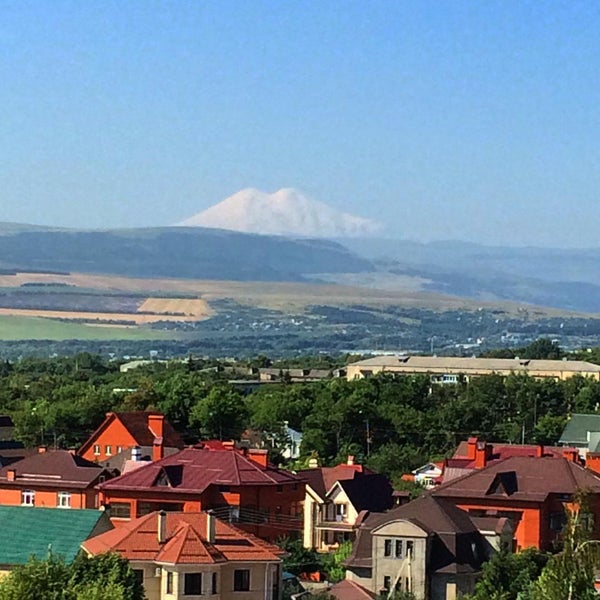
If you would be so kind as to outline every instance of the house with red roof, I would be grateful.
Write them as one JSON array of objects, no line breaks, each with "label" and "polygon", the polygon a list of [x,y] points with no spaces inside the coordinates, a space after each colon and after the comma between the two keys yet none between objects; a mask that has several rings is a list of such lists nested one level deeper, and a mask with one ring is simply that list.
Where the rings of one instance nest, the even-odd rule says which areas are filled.
[{"label": "house with red roof", "polygon": [[135,412],[109,412],[102,423],[79,449],[77,454],[90,461],[101,462],[115,460],[116,456],[121,456],[120,465],[125,458],[131,458],[131,450],[137,448],[151,455],[152,460],[159,460],[165,456],[183,448],[185,443],[166,418],[161,413],[138,411]]},{"label": "house with red roof", "polygon": [[216,516],[237,524],[246,531],[265,539],[274,539],[302,529],[302,502],[304,498],[304,481],[298,476],[270,465],[265,450],[238,451],[231,445],[213,444],[201,444],[186,448],[161,460],[145,464],[132,471],[99,485],[102,502],[110,508],[112,521],[116,525],[158,510],[194,512],[212,509]]},{"label": "house with red roof", "polygon": [[112,477],[112,473],[96,464],[65,450],[46,451],[43,447],[38,453],[9,464],[0,469],[0,505],[14,505],[41,507],[72,508],[98,508],[99,504],[96,486]]},{"label": "house with red roof", "polygon": [[568,458],[549,456],[513,456],[493,461],[486,466],[468,471],[464,474],[448,481],[430,492],[436,497],[446,498],[474,517],[505,517],[511,520],[515,532],[514,543],[516,550],[533,547],[543,550],[552,550],[566,521],[566,510],[572,507],[578,493],[583,490],[589,494],[588,509],[593,517],[595,538],[600,539],[600,477],[579,464],[576,454]]},{"label": "house with red roof", "polygon": [[82,547],[90,556],[108,552],[116,552],[130,561],[131,567],[143,583],[148,600],[173,600],[208,597],[225,600],[242,598],[246,600],[276,600],[280,597],[282,573],[281,564],[282,551],[277,547],[239,529],[231,524],[215,518],[213,514],[204,512],[168,512],[161,511],[148,514],[128,522],[124,525],[83,542]]},{"label": "house with red roof", "polygon": [[524,444],[489,443],[476,437],[470,437],[469,439],[460,443],[452,457],[445,459],[442,465],[442,476],[435,480],[435,484],[444,483],[473,471],[510,457],[521,457],[542,458],[546,457],[565,458],[581,463],[578,457],[577,448]]},{"label": "house with red roof", "polygon": [[355,464],[354,457],[349,456],[347,462],[331,467],[320,467],[298,471],[298,475],[306,481],[306,491],[304,501],[304,524],[303,541],[305,547],[324,552],[336,549],[342,542],[354,539],[356,525],[362,511],[382,511],[391,508],[394,502],[393,489],[387,477],[376,473],[359,464]]}]

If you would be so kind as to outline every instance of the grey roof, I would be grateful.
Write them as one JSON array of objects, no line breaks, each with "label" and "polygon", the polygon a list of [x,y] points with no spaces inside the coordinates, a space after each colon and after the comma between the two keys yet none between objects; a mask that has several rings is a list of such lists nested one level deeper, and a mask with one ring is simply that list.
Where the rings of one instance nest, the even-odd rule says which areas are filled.
[{"label": "grey roof", "polygon": [[572,414],[564,429],[560,438],[559,443],[567,445],[570,444],[588,444],[588,432],[600,432],[600,414]]},{"label": "grey roof", "polygon": [[409,356],[393,356],[385,355],[367,359],[350,364],[349,367],[380,368],[392,371],[405,371],[409,372],[417,370],[425,372],[432,371],[455,371],[459,373],[468,373],[472,371],[517,372],[563,372],[600,374],[600,365],[582,361],[551,360],[507,359],[463,357]]}]

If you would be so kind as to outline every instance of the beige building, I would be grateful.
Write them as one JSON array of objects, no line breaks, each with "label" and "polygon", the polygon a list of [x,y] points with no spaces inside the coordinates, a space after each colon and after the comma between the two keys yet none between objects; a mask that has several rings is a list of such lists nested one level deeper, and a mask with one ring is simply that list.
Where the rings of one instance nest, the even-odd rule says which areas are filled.
[{"label": "beige building", "polygon": [[282,552],[278,547],[263,541],[205,513],[156,512],[128,522],[113,530],[83,542],[82,547],[90,556],[109,551],[117,552],[129,560],[132,568],[142,582],[148,600],[276,600],[280,598],[282,577],[281,560]]},{"label": "beige building", "polygon": [[304,547],[323,552],[336,550],[342,542],[354,540],[356,528],[361,511],[381,511],[391,508],[393,501],[393,490],[388,478],[367,469],[362,465],[354,464],[353,457],[349,457],[348,462],[337,466],[316,468],[299,471],[298,476],[304,479],[306,484],[305,490],[303,535]]},{"label": "beige building", "polygon": [[430,374],[433,383],[456,383],[463,379],[484,375],[497,374],[505,376],[512,374],[525,374],[535,378],[551,378],[559,380],[565,380],[577,375],[600,380],[600,365],[582,361],[510,359],[421,356],[420,356],[378,356],[347,365],[347,380],[353,380],[369,377],[381,373],[404,374]]},{"label": "beige building", "polygon": [[501,539],[512,540],[512,529],[507,519],[486,519],[483,532],[468,514],[450,502],[428,495],[386,513],[369,515],[360,526],[352,554],[346,562],[347,570],[346,578],[371,594],[390,596],[395,592],[411,592],[417,598],[427,600],[455,600],[464,594],[471,593],[479,576],[482,564],[499,545]]}]

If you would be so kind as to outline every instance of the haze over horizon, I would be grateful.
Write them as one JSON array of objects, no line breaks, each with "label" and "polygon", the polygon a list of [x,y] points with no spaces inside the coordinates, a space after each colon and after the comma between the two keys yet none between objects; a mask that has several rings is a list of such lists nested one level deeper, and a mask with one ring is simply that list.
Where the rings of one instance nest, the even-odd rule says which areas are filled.
[{"label": "haze over horizon", "polygon": [[256,2],[106,2],[94,5],[64,0],[53,3],[6,3],[0,25],[0,101],[3,107],[0,180],[0,221],[83,228],[155,226],[172,224],[204,210],[246,187],[272,192],[292,186],[339,211],[386,223],[390,237],[423,241],[454,239],[488,244],[569,247],[598,247],[595,215],[600,186],[600,118],[597,111],[600,78],[594,66],[600,53],[600,6],[591,2],[556,4],[457,1],[451,4],[363,2],[303,4]]}]

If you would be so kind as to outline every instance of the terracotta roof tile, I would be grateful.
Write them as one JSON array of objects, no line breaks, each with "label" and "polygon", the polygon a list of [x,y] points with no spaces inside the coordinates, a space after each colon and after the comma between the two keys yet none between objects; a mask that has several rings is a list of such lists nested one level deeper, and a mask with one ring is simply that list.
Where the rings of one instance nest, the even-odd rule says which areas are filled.
[{"label": "terracotta roof tile", "polygon": [[86,541],[82,546],[93,555],[108,551],[116,551],[129,560],[145,560],[171,564],[208,564],[229,561],[278,561],[283,553],[277,546],[269,544],[222,521],[215,519],[215,543],[208,542],[205,535],[208,517],[206,513],[187,513],[171,512],[165,513],[166,525],[166,541],[161,544],[158,540],[159,513],[155,512],[124,524],[118,528]]}]

